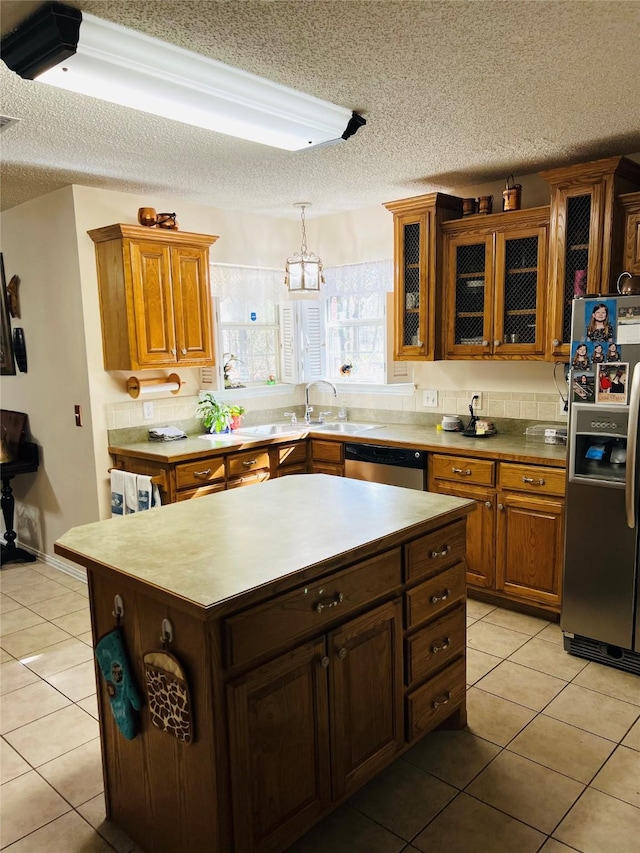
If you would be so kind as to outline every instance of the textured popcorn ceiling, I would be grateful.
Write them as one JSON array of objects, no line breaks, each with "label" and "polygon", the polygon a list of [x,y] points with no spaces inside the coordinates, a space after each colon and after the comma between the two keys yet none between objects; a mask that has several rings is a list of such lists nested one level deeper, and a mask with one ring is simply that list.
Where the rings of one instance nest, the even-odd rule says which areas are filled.
[{"label": "textured popcorn ceiling", "polygon": [[[5,209],[70,183],[187,199],[205,205],[298,218],[293,201],[311,200],[314,215],[373,206],[388,200],[502,179],[512,172],[520,176],[560,164],[640,151],[640,1],[456,0],[452,2],[329,0],[128,0],[69,0],[68,4],[352,109],[364,115],[369,123],[347,142],[293,154],[206,131],[20,79],[0,62],[0,113],[22,119],[1,134],[1,203]],[[42,4],[29,0],[1,0],[1,34],[9,32]]]}]

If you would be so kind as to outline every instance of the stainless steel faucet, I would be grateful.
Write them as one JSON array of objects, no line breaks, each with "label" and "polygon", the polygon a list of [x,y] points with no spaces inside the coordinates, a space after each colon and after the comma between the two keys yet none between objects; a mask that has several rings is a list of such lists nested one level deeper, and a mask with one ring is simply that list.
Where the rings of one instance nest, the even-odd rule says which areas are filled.
[{"label": "stainless steel faucet", "polygon": [[[333,391],[334,397],[337,397],[337,390],[334,384],[328,380],[321,379],[308,383],[305,389],[305,411],[304,420],[307,425],[314,423],[311,418],[311,414],[313,410],[309,403],[309,391],[312,386],[322,383],[327,384]],[[323,423],[323,414],[328,414],[323,412],[320,418],[316,423]]]}]

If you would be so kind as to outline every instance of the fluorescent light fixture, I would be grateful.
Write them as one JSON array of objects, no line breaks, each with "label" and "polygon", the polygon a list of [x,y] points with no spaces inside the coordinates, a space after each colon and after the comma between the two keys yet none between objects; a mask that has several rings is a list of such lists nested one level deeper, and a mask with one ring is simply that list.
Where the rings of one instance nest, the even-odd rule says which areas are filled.
[{"label": "fluorescent light fixture", "polygon": [[348,138],[367,121],[352,111],[284,86],[61,4],[49,3],[2,41],[2,58],[7,66],[21,76],[131,108],[235,137],[293,151]]}]

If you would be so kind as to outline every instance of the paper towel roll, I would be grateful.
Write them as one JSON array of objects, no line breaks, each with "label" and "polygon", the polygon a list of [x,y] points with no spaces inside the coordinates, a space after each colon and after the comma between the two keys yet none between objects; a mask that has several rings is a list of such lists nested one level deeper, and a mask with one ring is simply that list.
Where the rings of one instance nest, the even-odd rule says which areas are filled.
[{"label": "paper towel roll", "polygon": [[127,382],[127,390],[130,396],[135,399],[150,394],[164,393],[169,392],[173,394],[179,394],[182,385],[182,381],[178,374],[174,373],[165,378],[147,379],[139,379],[134,376],[130,377]]}]

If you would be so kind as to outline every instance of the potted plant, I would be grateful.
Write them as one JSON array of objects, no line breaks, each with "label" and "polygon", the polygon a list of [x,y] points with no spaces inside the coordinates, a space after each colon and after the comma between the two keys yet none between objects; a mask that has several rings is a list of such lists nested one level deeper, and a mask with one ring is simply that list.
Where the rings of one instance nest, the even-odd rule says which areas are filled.
[{"label": "potted plant", "polygon": [[240,405],[233,405],[229,407],[231,416],[231,423],[230,425],[232,431],[239,428],[241,424],[241,417],[246,411],[244,407]]},{"label": "potted plant", "polygon": [[209,432],[218,433],[229,432],[232,419],[230,407],[226,403],[217,401],[211,392],[204,392],[198,402],[196,410],[196,417],[202,420],[204,426]]}]

